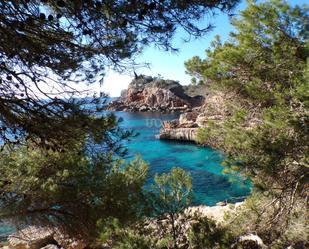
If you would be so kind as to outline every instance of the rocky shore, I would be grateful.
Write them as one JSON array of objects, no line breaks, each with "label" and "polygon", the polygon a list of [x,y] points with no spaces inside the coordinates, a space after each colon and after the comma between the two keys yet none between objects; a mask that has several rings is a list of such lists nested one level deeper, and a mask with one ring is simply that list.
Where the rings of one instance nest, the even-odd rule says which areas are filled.
[{"label": "rocky shore", "polygon": [[62,229],[53,227],[39,226],[29,226],[14,233],[8,236],[6,244],[3,248],[0,243],[0,249],[38,249],[42,248],[47,249],[56,249],[60,248],[67,249],[82,249],[87,246],[86,242],[82,239],[73,238],[65,233]]},{"label": "rocky shore", "polygon": [[[47,227],[37,226],[30,226],[8,236],[7,241],[7,246],[3,248],[22,249],[38,249],[42,248],[47,249],[55,249],[59,248],[68,249],[82,249],[86,247],[87,243],[81,239],[71,238],[58,228]],[[223,206],[215,206],[211,207],[205,206],[201,206],[191,207],[185,210],[184,215],[192,215],[196,213],[204,217],[207,217],[215,220],[218,224],[223,222],[225,220],[223,218],[226,212],[235,212],[243,203],[236,203]],[[148,223],[155,224],[149,221]]]},{"label": "rocky shore", "polygon": [[162,127],[158,136],[159,139],[197,142],[198,138],[198,132],[199,128],[206,128],[209,122],[213,122],[217,124],[222,123],[225,118],[230,115],[230,107],[226,103],[228,98],[233,98],[233,96],[219,92],[215,92],[207,96],[204,101],[202,106],[193,109],[181,114],[179,119],[163,123]]},{"label": "rocky shore", "polygon": [[[61,249],[59,248],[68,249],[82,249],[87,248],[87,244],[84,240],[68,237],[58,229],[36,226],[31,226],[10,235],[6,245],[2,247],[0,243],[0,249]],[[185,224],[181,228],[180,234],[182,234],[177,242],[180,246],[187,240],[188,232],[192,224],[196,223],[196,217],[212,219],[215,222],[217,226],[223,226],[228,225],[228,221],[225,218],[226,214],[233,215],[240,211],[245,207],[244,202],[239,202],[234,204],[226,204],[220,203],[216,206],[206,206],[202,205],[188,208],[177,218],[176,223],[183,223],[185,219]],[[150,235],[160,239],[160,237],[164,238],[166,232],[169,232],[170,226],[168,220],[161,219],[158,221],[151,219],[147,219],[142,223],[146,230],[153,231]],[[248,247],[240,247],[242,248],[257,248],[261,249],[266,248],[261,239],[257,236],[253,234],[247,234],[238,238],[238,243],[245,245],[251,245]],[[113,249],[108,247],[104,248]],[[232,247],[235,248],[240,248],[238,247]]]},{"label": "rocky shore", "polygon": [[176,81],[150,77],[141,75],[136,78],[131,82],[126,90],[122,91],[120,98],[110,103],[107,110],[118,111],[143,112],[151,111],[152,112],[186,112],[202,105],[204,101],[204,97],[200,95],[191,96],[185,92],[185,88]]},{"label": "rocky shore", "polygon": [[196,121],[197,118],[199,114],[195,109],[194,111],[192,111],[181,114],[179,119],[178,120],[168,121],[163,122],[162,127],[158,136],[159,139],[174,140],[185,141],[189,141],[196,142],[197,138],[198,128],[200,127]]}]

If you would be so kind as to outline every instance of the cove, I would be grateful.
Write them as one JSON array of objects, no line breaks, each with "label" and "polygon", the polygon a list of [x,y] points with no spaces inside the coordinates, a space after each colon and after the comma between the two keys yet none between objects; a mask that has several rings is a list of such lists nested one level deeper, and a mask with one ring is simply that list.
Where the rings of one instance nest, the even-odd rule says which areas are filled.
[{"label": "cove", "polygon": [[167,114],[143,112],[134,113],[132,112],[112,112],[119,118],[124,119],[119,125],[125,129],[132,129],[140,134],[124,144],[128,149],[128,153],[127,160],[133,159],[136,155],[140,155],[149,165],[149,170],[150,180],[157,173],[168,172],[172,167],[176,166],[182,168],[191,174],[193,185],[194,199],[191,205],[207,205],[211,206],[216,205],[217,202],[226,200],[231,203],[243,200],[246,196],[250,194],[250,182],[239,177],[236,178],[229,175],[222,174],[223,167],[220,165],[224,157],[219,151],[206,147],[202,147],[192,143],[187,143],[172,141],[165,141],[155,138],[161,127],[162,121],[178,118],[179,114]]},{"label": "cove", "polygon": [[[140,134],[124,144],[128,149],[128,154],[125,160],[130,160],[139,154],[149,165],[149,179],[148,184],[152,184],[153,176],[158,173],[168,172],[173,166],[181,167],[191,174],[193,185],[194,199],[191,205],[203,205],[214,206],[217,202],[226,200],[231,203],[243,200],[246,196],[250,194],[250,182],[239,178],[235,179],[228,175],[222,174],[223,167],[220,165],[223,159],[223,155],[218,151],[205,147],[201,147],[191,143],[184,143],[173,141],[165,141],[155,138],[161,127],[162,121],[175,119],[180,116],[177,114],[171,114],[149,113],[143,112],[139,113],[121,112],[112,112],[119,118],[124,119],[119,125],[125,129],[131,129]],[[8,235],[15,231],[14,227],[0,222],[0,241]]]}]

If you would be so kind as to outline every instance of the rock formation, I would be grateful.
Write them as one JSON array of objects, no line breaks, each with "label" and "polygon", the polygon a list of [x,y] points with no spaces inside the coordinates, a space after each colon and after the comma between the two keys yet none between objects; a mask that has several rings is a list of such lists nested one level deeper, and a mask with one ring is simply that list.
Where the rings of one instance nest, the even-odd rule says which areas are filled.
[{"label": "rock formation", "polygon": [[226,214],[232,215],[241,210],[244,206],[244,202],[238,202],[234,204],[227,204],[223,206],[222,205],[210,206],[203,205],[190,207],[185,210],[185,214],[189,215],[189,214],[193,215],[194,213],[198,213],[200,217],[206,217],[215,221],[217,225],[224,225],[226,221],[224,217],[226,216]]},{"label": "rock formation", "polygon": [[61,229],[57,228],[44,227],[38,226],[30,226],[19,231],[8,236],[8,247],[15,249],[41,249],[39,248],[52,249],[62,248],[65,249],[82,249],[86,247],[86,243],[80,239],[72,238],[64,233]]},{"label": "rock formation", "polygon": [[160,139],[173,140],[187,141],[191,141],[195,142],[197,140],[197,136],[198,128],[173,128],[171,129],[161,129],[159,136]]},{"label": "rock formation", "polygon": [[181,114],[179,120],[167,121],[163,122],[162,128],[161,128],[159,136],[158,135],[159,139],[175,140],[186,141],[191,141],[195,142],[197,139],[197,134],[199,126],[196,122],[196,118],[197,119],[199,115],[197,111],[190,111],[192,112],[188,112]]},{"label": "rock formation", "polygon": [[162,139],[176,140],[197,142],[198,129],[207,127],[208,122],[214,122],[217,124],[221,123],[226,117],[230,115],[230,107],[227,103],[229,98],[233,98],[233,96],[225,93],[219,92],[215,92],[208,95],[205,100],[202,106],[181,114],[179,120],[170,121],[170,123],[166,122],[163,126],[158,137]]},{"label": "rock formation", "polygon": [[108,108],[109,110],[118,111],[140,111],[144,112],[147,111],[151,111],[170,112],[179,111],[183,112],[188,111],[195,107],[201,106],[204,100],[204,96],[190,96],[185,92],[183,87],[178,82],[170,80],[165,80],[157,78],[153,78],[149,76],[140,76],[131,82],[126,90],[122,91],[121,96],[118,100],[111,102]]},{"label": "rock formation", "polygon": [[39,227],[31,226],[24,229],[23,229],[19,232],[12,234],[8,236],[8,245],[10,248],[19,249],[38,249],[52,243],[53,239],[53,232],[51,229]]},{"label": "rock formation", "polygon": [[[254,234],[247,234],[249,235],[240,236],[242,237],[238,238],[238,242],[237,244],[238,246],[241,245],[241,248],[248,249],[266,249],[267,247],[263,242],[261,238],[258,236]],[[240,247],[235,247],[235,249],[238,248]]]}]

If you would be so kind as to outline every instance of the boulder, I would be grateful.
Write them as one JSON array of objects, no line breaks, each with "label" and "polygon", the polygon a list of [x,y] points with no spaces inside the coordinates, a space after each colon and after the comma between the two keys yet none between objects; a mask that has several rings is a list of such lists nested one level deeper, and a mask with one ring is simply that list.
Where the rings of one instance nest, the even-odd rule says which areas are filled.
[{"label": "boulder", "polygon": [[8,236],[8,245],[10,248],[19,249],[38,249],[54,241],[53,237],[54,231],[49,228],[44,227],[30,226],[26,228],[19,231]]},{"label": "boulder", "polygon": [[30,226],[17,232],[13,234],[8,236],[8,247],[15,249],[38,249],[42,248],[47,249],[55,249],[59,248],[68,249],[83,249],[86,247],[86,243],[82,239],[73,238],[68,235],[62,230],[58,228],[51,228],[36,226]]},{"label": "boulder", "polygon": [[238,243],[237,244],[242,246],[243,249],[262,249],[267,248],[260,237],[256,235],[252,234],[250,234],[242,236],[238,239]]},{"label": "boulder", "polygon": [[73,238],[69,236],[65,233],[59,229],[56,229],[53,237],[54,239],[57,243],[59,245],[63,248],[66,249],[83,249],[87,246],[86,242],[81,239]]},{"label": "boulder", "polygon": [[45,246],[40,249],[59,249],[61,248],[54,244],[49,244]]},{"label": "boulder", "polygon": [[198,113],[194,111],[195,112],[187,112],[180,115],[179,120],[180,125],[184,124],[188,124],[195,123],[196,120],[198,116]]}]

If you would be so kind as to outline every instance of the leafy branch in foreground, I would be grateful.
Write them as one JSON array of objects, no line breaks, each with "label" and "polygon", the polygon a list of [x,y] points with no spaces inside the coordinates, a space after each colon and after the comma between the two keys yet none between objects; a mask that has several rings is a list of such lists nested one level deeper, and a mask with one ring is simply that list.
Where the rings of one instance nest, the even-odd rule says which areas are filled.
[{"label": "leafy branch in foreground", "polygon": [[[172,46],[172,39],[177,27],[181,27],[191,36],[200,37],[211,29],[211,24],[201,27],[195,23],[200,20],[207,14],[213,13],[217,10],[229,12],[238,1],[219,0],[210,2],[196,1],[164,1],[150,0],[118,1],[50,0],[46,1],[30,0],[0,1],[0,139],[6,143],[23,143],[26,137],[36,141],[40,139],[56,145],[62,135],[73,138],[77,123],[71,119],[86,117],[79,123],[86,124],[88,114],[80,109],[75,99],[85,94],[77,90],[74,83],[85,82],[89,84],[96,82],[102,82],[106,68],[112,67],[119,70],[126,70],[135,65],[134,60],[135,55],[140,54],[144,47],[151,44],[167,50],[175,50]],[[92,114],[98,114],[93,109]],[[61,135],[56,134],[61,131]]]},{"label": "leafy branch in foreground", "polygon": [[192,180],[189,174],[181,168],[174,168],[168,173],[164,173],[160,175],[156,175],[154,179],[155,183],[153,186],[154,202],[152,208],[154,209],[152,210],[159,218],[165,217],[168,221],[171,226],[172,240],[173,244],[173,248],[178,248],[177,240],[179,239],[180,232],[182,224],[177,223],[177,219],[181,216],[183,211],[189,206],[192,196]]},{"label": "leafy branch in foreground", "polygon": [[97,236],[96,223],[99,219],[111,217],[118,218],[123,224],[136,219],[143,213],[142,191],[147,175],[147,165],[138,158],[126,165],[120,160],[113,160],[112,153],[94,155],[93,153],[89,155],[80,144],[75,144],[69,152],[60,152],[38,148],[34,150],[22,147],[12,152],[2,153],[0,160],[0,219],[11,219],[16,225],[45,225],[51,227],[56,226],[68,232],[82,236],[86,240]]},{"label": "leafy branch in foreground", "polygon": [[231,245],[236,241],[229,229],[217,224],[215,221],[208,218],[198,210],[190,210],[189,205],[192,195],[192,188],[190,175],[180,168],[174,168],[169,172],[160,175],[156,175],[154,184],[146,196],[149,204],[150,201],[150,214],[142,219],[122,227],[120,220],[114,219],[110,219],[100,220],[99,225],[100,237],[99,235],[98,244],[109,248],[122,249],[128,248],[137,249],[175,249],[179,248],[183,249],[218,248],[231,248]]},{"label": "leafy branch in foreground", "polygon": [[[113,248],[159,248],[171,248],[175,249],[179,248],[179,241],[185,236],[182,231],[187,219],[180,219],[180,216],[184,216],[183,212],[189,205],[192,195],[192,184],[190,175],[180,168],[173,168],[170,172],[155,176],[153,185],[146,195],[147,199],[145,202],[148,203],[148,209],[150,217],[132,224],[127,227],[119,226],[119,220],[114,219],[100,220],[101,230],[100,242],[108,245]],[[150,223],[148,230],[146,223]],[[164,219],[165,223],[161,223]]]}]

